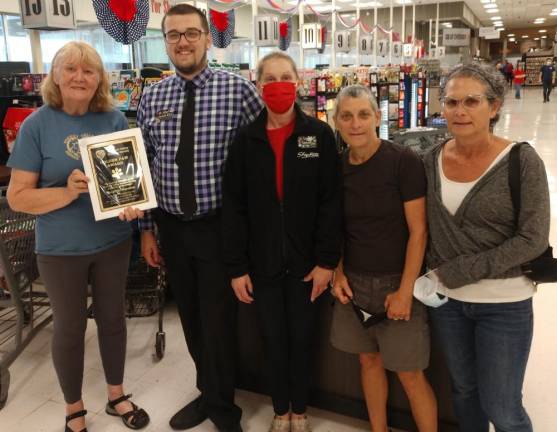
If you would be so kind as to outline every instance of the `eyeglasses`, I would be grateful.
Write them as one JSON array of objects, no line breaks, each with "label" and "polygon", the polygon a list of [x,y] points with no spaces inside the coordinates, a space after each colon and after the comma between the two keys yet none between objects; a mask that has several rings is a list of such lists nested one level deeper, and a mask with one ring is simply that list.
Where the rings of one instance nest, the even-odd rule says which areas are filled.
[{"label": "eyeglasses", "polygon": [[204,34],[208,32],[193,28],[188,28],[185,32],[171,31],[164,33],[164,37],[167,43],[174,44],[178,43],[183,35],[187,42],[196,42],[201,39],[201,34]]},{"label": "eyeglasses", "polygon": [[445,109],[450,110],[454,110],[460,105],[467,110],[473,110],[479,107],[483,99],[488,97],[485,95],[468,95],[461,99],[457,99],[450,97],[446,97],[442,99],[442,103]]}]

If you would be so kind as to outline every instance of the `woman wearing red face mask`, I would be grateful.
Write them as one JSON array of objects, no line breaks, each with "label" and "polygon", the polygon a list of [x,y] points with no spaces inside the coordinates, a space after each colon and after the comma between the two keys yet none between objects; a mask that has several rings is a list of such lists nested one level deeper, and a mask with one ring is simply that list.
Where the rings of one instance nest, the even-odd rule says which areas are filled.
[{"label": "woman wearing red face mask", "polygon": [[270,388],[275,412],[270,431],[311,431],[305,414],[311,370],[310,363],[312,324],[315,311],[315,301],[327,287],[340,256],[342,201],[342,183],[340,161],[333,132],[327,124],[304,114],[295,102],[298,79],[295,63],[286,53],[274,52],[261,59],[257,71],[257,86],[267,107],[254,122],[240,130],[230,150],[224,173],[223,188],[223,223],[224,257],[235,294],[242,303],[255,304],[263,333]]}]

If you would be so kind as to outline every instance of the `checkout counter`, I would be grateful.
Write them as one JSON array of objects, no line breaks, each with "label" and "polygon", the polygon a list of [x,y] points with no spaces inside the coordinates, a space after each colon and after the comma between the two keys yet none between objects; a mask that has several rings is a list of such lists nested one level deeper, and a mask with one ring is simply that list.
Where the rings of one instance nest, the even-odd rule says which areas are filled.
[{"label": "checkout counter", "polygon": [[[368,420],[367,411],[361,388],[359,360],[357,356],[336,350],[329,342],[329,332],[332,316],[332,308],[333,298],[329,293],[325,293],[317,300],[319,309],[314,342],[313,346],[307,348],[313,351],[314,361],[310,406],[335,412],[341,414]],[[240,304],[238,322],[237,387],[245,390],[267,394],[265,380],[263,350],[263,346],[256,315],[255,306]],[[450,378],[442,355],[436,342],[435,334],[432,334],[432,348],[430,366],[426,372],[438,400],[439,432],[457,432],[458,428],[452,408]],[[413,421],[408,401],[398,378],[394,374],[389,373],[388,417],[390,426],[410,432],[418,430]]]}]

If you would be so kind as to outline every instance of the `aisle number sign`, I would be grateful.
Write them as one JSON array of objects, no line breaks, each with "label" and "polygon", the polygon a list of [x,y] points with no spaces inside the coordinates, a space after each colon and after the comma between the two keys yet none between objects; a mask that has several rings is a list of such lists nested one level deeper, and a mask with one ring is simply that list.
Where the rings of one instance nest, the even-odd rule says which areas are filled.
[{"label": "aisle number sign", "polygon": [[259,15],[255,17],[255,40],[256,46],[276,46],[279,41],[278,16],[264,15]]},{"label": "aisle number sign", "polygon": [[304,24],[302,34],[302,49],[311,49],[320,48],[322,44],[321,37],[321,29],[322,25],[318,23],[313,23],[309,24]]},{"label": "aisle number sign", "polygon": [[359,52],[362,54],[372,54],[373,52],[373,36],[371,35],[364,35],[360,37],[359,46]]},{"label": "aisle number sign", "polygon": [[389,41],[386,39],[381,39],[383,40],[378,40],[377,43],[378,52],[380,56],[385,57],[389,52]]},{"label": "aisle number sign", "polygon": [[392,49],[392,56],[396,58],[398,58],[401,56],[402,52],[402,43],[397,41],[398,42],[393,42]]},{"label": "aisle number sign", "polygon": [[335,33],[336,47],[336,51],[341,52],[348,52],[350,51],[351,33],[350,31],[346,31],[342,30],[344,31],[338,31]]},{"label": "aisle number sign", "polygon": [[76,28],[75,12],[73,0],[19,0],[22,23],[23,27],[29,29],[42,29],[46,30],[67,29],[72,29]]}]

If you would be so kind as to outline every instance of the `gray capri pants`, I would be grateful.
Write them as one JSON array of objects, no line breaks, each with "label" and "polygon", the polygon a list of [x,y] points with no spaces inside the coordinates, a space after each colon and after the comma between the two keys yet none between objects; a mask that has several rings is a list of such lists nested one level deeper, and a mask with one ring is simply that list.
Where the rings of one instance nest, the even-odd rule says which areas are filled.
[{"label": "gray capri pants", "polygon": [[52,354],[54,365],[66,403],[71,404],[81,400],[84,363],[84,337],[87,325],[87,287],[90,282],[92,289],[94,319],[97,325],[100,353],[107,383],[111,385],[121,385],[123,380],[126,346],[125,297],[125,288],[131,248],[131,238],[100,252],[88,255],[72,255],[66,256],[38,255],[37,260],[40,274],[45,286],[53,312],[54,332],[52,344]]}]

